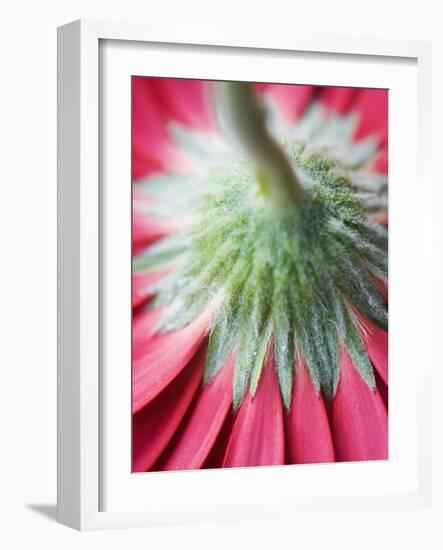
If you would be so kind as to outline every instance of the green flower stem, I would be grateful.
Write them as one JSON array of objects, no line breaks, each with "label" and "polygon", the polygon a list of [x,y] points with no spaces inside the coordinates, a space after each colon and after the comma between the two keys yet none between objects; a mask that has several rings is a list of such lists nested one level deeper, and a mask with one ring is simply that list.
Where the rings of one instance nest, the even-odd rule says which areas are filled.
[{"label": "green flower stem", "polygon": [[259,190],[265,197],[279,206],[286,206],[290,203],[296,203],[301,201],[303,194],[303,190],[291,164],[284,151],[270,133],[266,125],[264,108],[259,104],[251,83],[235,82],[222,82],[215,84],[216,96],[230,127],[256,167],[257,179]]}]

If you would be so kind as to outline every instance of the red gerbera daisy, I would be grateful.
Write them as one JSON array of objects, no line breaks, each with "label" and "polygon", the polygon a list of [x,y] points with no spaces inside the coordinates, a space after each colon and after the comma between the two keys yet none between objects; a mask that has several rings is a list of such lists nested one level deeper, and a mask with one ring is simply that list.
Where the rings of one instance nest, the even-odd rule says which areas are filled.
[{"label": "red gerbera daisy", "polygon": [[133,80],[133,471],[165,470],[387,459],[387,301],[387,91],[379,90],[284,85],[221,83],[140,77]]}]

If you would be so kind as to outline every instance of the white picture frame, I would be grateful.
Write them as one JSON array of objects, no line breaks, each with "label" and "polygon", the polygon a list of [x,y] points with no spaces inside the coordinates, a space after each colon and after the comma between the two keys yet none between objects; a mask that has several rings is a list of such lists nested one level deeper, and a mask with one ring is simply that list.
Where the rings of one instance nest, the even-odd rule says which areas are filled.
[{"label": "white picture frame", "polygon": [[[117,422],[122,443],[121,455],[107,434],[106,424],[110,400],[123,410],[128,396],[116,393],[120,383],[112,374],[104,386],[106,367],[102,352],[104,317],[109,285],[119,281],[103,284],[104,270],[117,259],[105,255],[107,225],[103,218],[128,220],[118,195],[105,195],[100,184],[100,167],[106,152],[102,124],[107,115],[100,87],[132,74],[140,74],[139,63],[144,65],[149,74],[162,75],[160,69],[152,73],[154,64],[171,63],[166,76],[236,78],[226,70],[226,60],[218,65],[213,61],[227,54],[231,60],[258,55],[272,57],[283,72],[295,53],[309,57],[323,56],[324,65],[336,58],[346,63],[373,65],[381,61],[391,68],[384,71],[398,74],[398,93],[402,83],[418,84],[418,91],[411,92],[418,118],[409,128],[419,135],[405,145],[418,172],[417,196],[402,206],[406,216],[398,210],[398,229],[407,222],[408,208],[418,205],[419,218],[409,230],[413,241],[410,252],[417,264],[430,262],[431,249],[423,244],[430,235],[431,206],[420,191],[430,187],[429,169],[431,49],[429,43],[318,36],[301,34],[287,42],[274,36],[253,41],[240,38],[228,41],[224,37],[186,36],[186,31],[169,36],[161,31],[134,24],[94,21],[76,21],[58,30],[58,415],[58,519],[60,523],[82,530],[282,516],[320,510],[333,506],[336,511],[431,507],[432,496],[431,407],[430,384],[432,357],[426,331],[417,328],[405,369],[419,349],[424,361],[420,373],[412,383],[395,378],[394,397],[400,404],[403,396],[412,396],[416,404],[408,414],[417,431],[414,437],[399,439],[399,449],[407,447],[407,439],[414,440],[410,460],[370,465],[337,464],[318,473],[312,467],[292,467],[233,470],[222,477],[215,471],[135,476],[127,471],[124,479],[118,479],[131,448],[125,448],[130,428],[129,423]],[[417,291],[411,300],[416,314],[430,316],[429,288],[425,284],[426,273],[417,269],[393,295],[400,302],[407,282]],[[198,498],[209,496],[208,488],[242,484],[250,489],[249,498],[236,500],[227,492],[216,499],[198,504]],[[348,85],[383,86],[383,71],[376,69],[365,79],[355,74]],[[160,52],[169,48],[175,51],[196,52],[195,60],[181,67]],[[362,472],[396,481],[373,489],[357,486]],[[194,487],[196,492],[195,502],[153,498],[163,492],[167,496]],[[300,498],[290,499],[281,488],[289,480],[304,488]],[[123,148],[128,140],[127,127],[117,121],[123,141]],[[320,476],[327,487],[317,491],[311,482]],[[252,488],[259,475],[262,485],[261,495],[255,494]],[[111,446],[116,451],[117,461],[105,462]],[[394,338],[398,341],[411,337],[403,328]],[[326,84],[341,84],[334,77],[325,73]],[[392,254],[396,265],[400,273],[402,255]],[[255,80],[254,68],[244,75],[244,80]],[[125,319],[125,295],[118,306]],[[395,69],[403,65],[413,67],[409,72]],[[107,43],[117,46],[108,50],[100,49]],[[116,254],[126,254],[123,242]],[[275,81],[289,81],[274,73]],[[127,166],[123,162],[118,168],[127,173]],[[147,502],[142,507],[139,501],[144,494]],[[396,169],[395,158],[391,159],[394,176]],[[129,346],[123,337],[120,349]],[[115,484],[110,491],[102,486]],[[127,55],[135,61],[132,67]],[[391,201],[397,196],[394,188]]]}]

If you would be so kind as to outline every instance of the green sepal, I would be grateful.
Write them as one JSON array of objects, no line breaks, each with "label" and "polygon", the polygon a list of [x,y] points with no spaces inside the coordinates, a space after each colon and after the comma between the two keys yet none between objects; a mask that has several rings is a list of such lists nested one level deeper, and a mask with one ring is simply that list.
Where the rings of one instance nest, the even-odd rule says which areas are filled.
[{"label": "green sepal", "polygon": [[259,339],[254,358],[251,375],[250,388],[251,396],[254,397],[257,391],[258,385],[269,350],[272,331],[272,326],[271,322],[268,322],[263,332],[259,335]]},{"label": "green sepal", "polygon": [[293,324],[291,318],[290,304],[288,302],[286,294],[283,289],[278,289],[274,295],[272,316],[274,332],[275,360],[283,402],[286,408],[290,409],[292,394],[292,389],[295,367],[295,346],[294,341],[295,337]]},{"label": "green sepal", "polygon": [[328,354],[330,363],[331,379],[332,396],[334,397],[336,393],[338,386],[340,375],[341,362],[340,361],[340,341],[338,336],[337,329],[331,325],[326,328],[326,343],[328,350]]},{"label": "green sepal", "polygon": [[387,175],[375,172],[366,172],[360,171],[358,172],[350,172],[349,176],[352,183],[354,187],[367,191],[378,193],[386,193],[388,188],[388,177]]},{"label": "green sepal", "polygon": [[245,394],[247,390],[254,361],[254,353],[256,353],[256,348],[257,344],[255,336],[250,334],[246,334],[240,339],[239,350],[237,357],[234,374],[233,389],[233,404],[234,410],[238,409],[242,402]]},{"label": "green sepal", "polygon": [[189,237],[185,236],[174,236],[163,239],[154,245],[152,245],[136,256],[133,261],[133,269],[134,273],[147,273],[157,271],[166,266],[175,260],[184,252],[186,251],[189,245]]},{"label": "green sepal", "polygon": [[213,140],[205,133],[190,129],[176,123],[170,123],[168,129],[172,139],[178,147],[190,156],[204,162],[207,162],[217,154],[217,149]]},{"label": "green sepal", "polygon": [[348,265],[349,273],[353,275],[349,279],[348,286],[346,290],[351,302],[369,319],[385,331],[388,329],[388,315],[387,306],[378,286],[375,283],[373,279],[369,274],[360,264],[356,257],[352,264]]},{"label": "green sepal", "polygon": [[203,312],[209,301],[208,292],[201,292],[197,294],[184,296],[183,300],[176,300],[168,309],[168,311],[161,323],[161,331],[165,333],[174,331],[185,327],[193,321]]},{"label": "green sepal", "polygon": [[205,185],[198,176],[191,176],[167,173],[169,174],[163,174],[151,176],[135,184],[135,188],[139,194],[158,200],[160,204],[146,205],[151,208],[153,212],[162,205],[166,205],[169,207],[181,207],[185,208],[203,196],[205,191]]},{"label": "green sepal", "polygon": [[319,375],[320,386],[325,396],[329,399],[333,399],[338,382],[339,373],[340,369],[338,336],[335,327],[329,324],[329,320],[323,316],[319,315],[319,311],[313,313],[314,318],[313,331],[311,335],[313,342],[313,353]]},{"label": "green sepal", "polygon": [[375,389],[376,383],[373,367],[369,358],[361,336],[354,323],[348,314],[346,321],[346,329],[345,344],[351,358],[354,366],[362,378],[368,385],[371,389]]},{"label": "green sepal", "polygon": [[212,379],[219,371],[233,351],[235,342],[235,340],[225,315],[223,313],[219,315],[216,323],[211,332],[207,352],[205,365],[204,378],[205,383]]},{"label": "green sepal", "polygon": [[367,164],[375,157],[378,147],[378,143],[376,139],[372,138],[367,138],[356,143],[349,147],[347,154],[344,155],[341,160],[348,168],[359,169]]}]

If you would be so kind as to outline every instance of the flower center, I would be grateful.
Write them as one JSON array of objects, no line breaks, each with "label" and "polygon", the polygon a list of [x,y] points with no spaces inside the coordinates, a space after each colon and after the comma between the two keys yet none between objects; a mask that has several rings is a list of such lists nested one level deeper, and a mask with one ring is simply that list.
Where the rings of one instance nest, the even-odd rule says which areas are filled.
[{"label": "flower center", "polygon": [[[274,353],[284,404],[290,407],[295,365],[301,361],[306,365],[317,389],[330,398],[335,394],[340,374],[340,349],[345,345],[362,377],[373,388],[375,384],[373,370],[360,335],[359,321],[363,315],[384,328],[387,324],[387,308],[376,282],[387,275],[387,238],[385,230],[368,219],[360,193],[352,186],[352,180],[341,163],[320,151],[306,147],[303,143],[292,142],[284,149],[303,186],[302,201],[277,206],[264,195],[254,167],[243,156],[232,156],[209,170],[204,191],[193,203],[192,224],[179,235],[169,239],[169,248],[179,246],[181,254],[172,273],[157,285],[154,305],[169,304],[168,312],[161,326],[162,331],[175,331],[191,322],[211,304],[216,304],[211,330],[206,366],[205,379],[209,381],[219,370],[232,352],[237,355],[234,380],[234,407],[239,406],[248,388],[255,395],[267,354]],[[151,248],[151,256],[168,250],[168,239]]]},{"label": "flower center", "polygon": [[371,388],[375,387],[374,373],[362,339],[365,318],[382,327],[387,328],[387,307],[378,284],[387,280],[387,231],[370,219],[371,214],[385,207],[386,176],[366,171],[377,155],[377,142],[371,138],[357,142],[353,139],[357,122],[354,116],[327,115],[317,104],[311,107],[288,136],[280,135],[278,111],[272,107],[266,111],[252,99],[249,89],[231,83],[220,88],[228,102],[224,113],[238,139],[242,154],[227,153],[225,148],[211,148],[209,137],[177,126],[170,127],[172,136],[183,151],[193,157],[201,169],[195,177],[175,174],[157,176],[137,185],[137,192],[152,199],[135,206],[152,216],[187,220],[180,232],[156,243],[135,259],[134,268],[137,273],[161,269],[165,264],[171,267],[170,273],[151,289],[156,295],[150,306],[167,305],[167,313],[157,330],[174,331],[189,324],[208,308],[213,312],[205,372],[206,382],[215,376],[231,354],[236,354],[234,378],[234,407],[238,407],[248,389],[254,396],[268,354],[274,354],[284,405],[289,409],[296,364],[305,364],[316,389],[332,399],[339,382],[341,348],[345,346],[361,376]]}]

